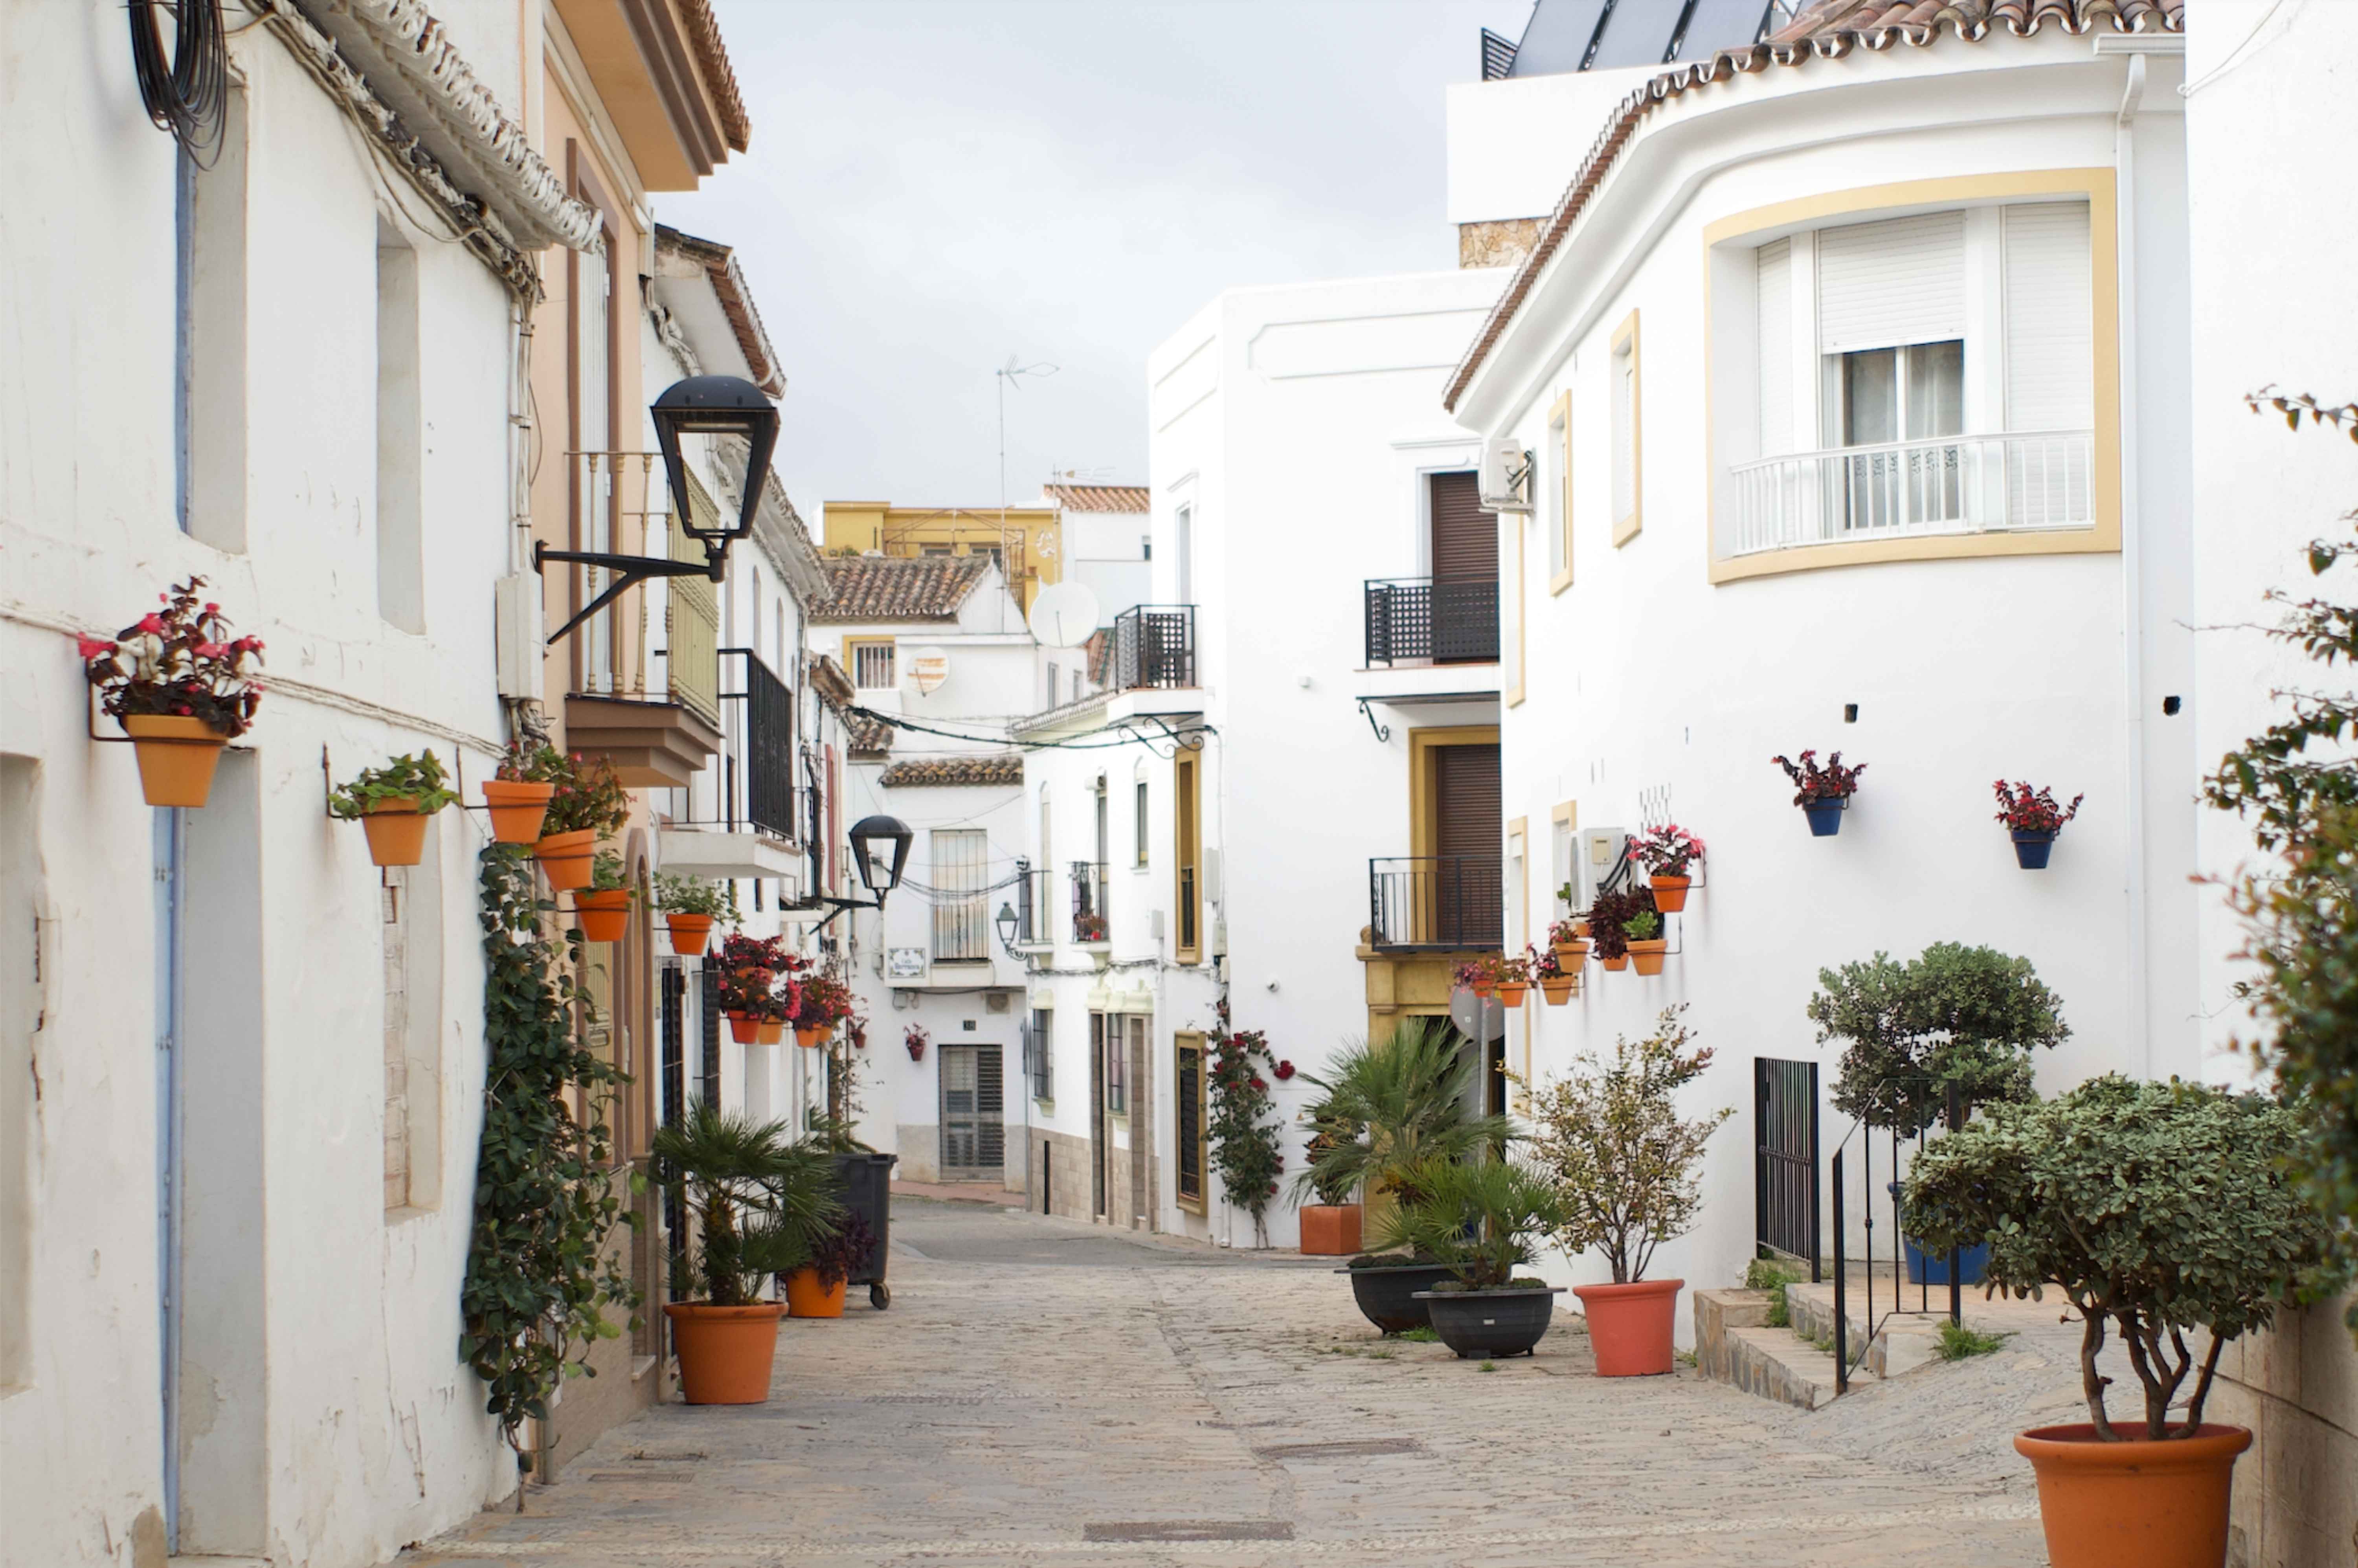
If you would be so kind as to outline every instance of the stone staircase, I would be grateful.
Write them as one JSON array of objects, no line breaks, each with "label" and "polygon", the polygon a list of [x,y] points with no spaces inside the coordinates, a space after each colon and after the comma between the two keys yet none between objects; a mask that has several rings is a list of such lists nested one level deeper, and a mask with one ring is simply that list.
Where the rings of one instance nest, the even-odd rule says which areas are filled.
[{"label": "stone staircase", "polygon": [[[1693,1292],[1697,1365],[1703,1374],[1760,1396],[1812,1411],[1835,1399],[1833,1285],[1829,1282],[1785,1286],[1790,1326],[1771,1326],[1771,1295],[1766,1291],[1734,1289]],[[1885,1318],[1870,1342],[1865,1313],[1866,1277],[1863,1273],[1847,1281],[1847,1341],[1852,1366],[1851,1385],[1899,1377],[1938,1359],[1939,1327],[1945,1320],[1946,1291],[1934,1291],[1931,1313],[1903,1311]],[[1877,1313],[1889,1311],[1893,1281],[1884,1274],[1874,1281]],[[1915,1308],[1917,1292],[1909,1286],[1902,1306]]]}]

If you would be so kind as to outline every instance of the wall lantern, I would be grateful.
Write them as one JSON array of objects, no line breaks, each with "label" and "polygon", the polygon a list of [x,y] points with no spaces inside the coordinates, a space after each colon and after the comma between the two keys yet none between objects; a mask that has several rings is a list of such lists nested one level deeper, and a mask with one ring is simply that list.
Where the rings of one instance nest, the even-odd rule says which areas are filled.
[{"label": "wall lantern", "polygon": [[[897,818],[880,815],[863,818],[851,828],[849,837],[854,862],[863,884],[876,898],[875,907],[882,908],[885,895],[900,884],[914,836],[912,830]],[[889,846],[889,865],[885,858],[885,847]]]},{"label": "wall lantern", "polygon": [[[758,510],[779,428],[778,414],[759,388],[742,378],[720,375],[689,377],[668,386],[650,406],[681,532],[703,544],[706,559],[701,563],[653,556],[556,550],[535,542],[535,568],[545,572],[546,563],[556,562],[597,568],[614,574],[614,581],[546,639],[552,645],[630,588],[654,577],[704,576],[716,584],[724,581],[728,546],[749,534]],[[681,439],[686,435],[742,438],[747,448],[740,514],[733,525],[711,529],[696,526],[684,499],[690,493]]]},{"label": "wall lantern", "polygon": [[1014,951],[1014,941],[1019,922],[1017,914],[1010,903],[1003,903],[994,921],[1003,948],[1011,955]]}]

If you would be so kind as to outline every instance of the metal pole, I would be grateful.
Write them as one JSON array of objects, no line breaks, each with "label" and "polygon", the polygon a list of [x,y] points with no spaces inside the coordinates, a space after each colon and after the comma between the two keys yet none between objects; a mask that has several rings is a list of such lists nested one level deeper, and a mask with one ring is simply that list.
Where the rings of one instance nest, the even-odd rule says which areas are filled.
[{"label": "metal pole", "polygon": [[[1962,1327],[1961,1288],[1961,1250],[1952,1245],[1950,1252],[1949,1273],[1949,1314],[1952,1325]],[[1947,1088],[1947,1126],[1950,1132],[1959,1131],[1963,1123],[1963,1111],[1962,1097],[1958,1085],[1952,1083]]]},{"label": "metal pole", "polygon": [[1846,1344],[1846,1281],[1844,1201],[1844,1156],[1838,1149],[1833,1159],[1833,1212],[1834,1278],[1833,1282],[1834,1330],[1837,1346],[1835,1376],[1837,1396],[1847,1393],[1847,1366],[1843,1348]]},{"label": "metal pole", "polygon": [[1813,1062],[1808,1065],[1809,1181],[1811,1256],[1810,1260],[1812,1283],[1822,1282],[1823,1238],[1820,1229],[1821,1130],[1818,1065]]}]

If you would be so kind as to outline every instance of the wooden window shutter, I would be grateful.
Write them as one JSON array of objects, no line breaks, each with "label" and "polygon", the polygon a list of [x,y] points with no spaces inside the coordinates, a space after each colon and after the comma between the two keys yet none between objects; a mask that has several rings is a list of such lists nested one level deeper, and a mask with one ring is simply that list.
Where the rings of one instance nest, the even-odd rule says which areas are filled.
[{"label": "wooden window shutter", "polygon": [[1499,568],[1498,514],[1479,506],[1478,475],[1471,470],[1435,474],[1429,476],[1432,546],[1432,575],[1437,579],[1497,579]]},{"label": "wooden window shutter", "polygon": [[1434,750],[1435,852],[1444,857],[1457,856],[1496,861],[1501,854],[1503,825],[1499,745],[1492,744],[1444,745]]}]

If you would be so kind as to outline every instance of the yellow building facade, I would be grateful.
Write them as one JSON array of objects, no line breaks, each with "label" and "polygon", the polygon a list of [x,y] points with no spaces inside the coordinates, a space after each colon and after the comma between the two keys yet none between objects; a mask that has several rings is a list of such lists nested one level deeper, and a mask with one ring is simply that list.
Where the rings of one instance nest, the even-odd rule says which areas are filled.
[{"label": "yellow building facade", "polygon": [[890,557],[992,555],[999,562],[1011,589],[1028,612],[1038,589],[1061,580],[1064,557],[1060,511],[1044,507],[902,507],[884,502],[828,502],[824,504],[823,543],[827,554],[881,553]]}]

